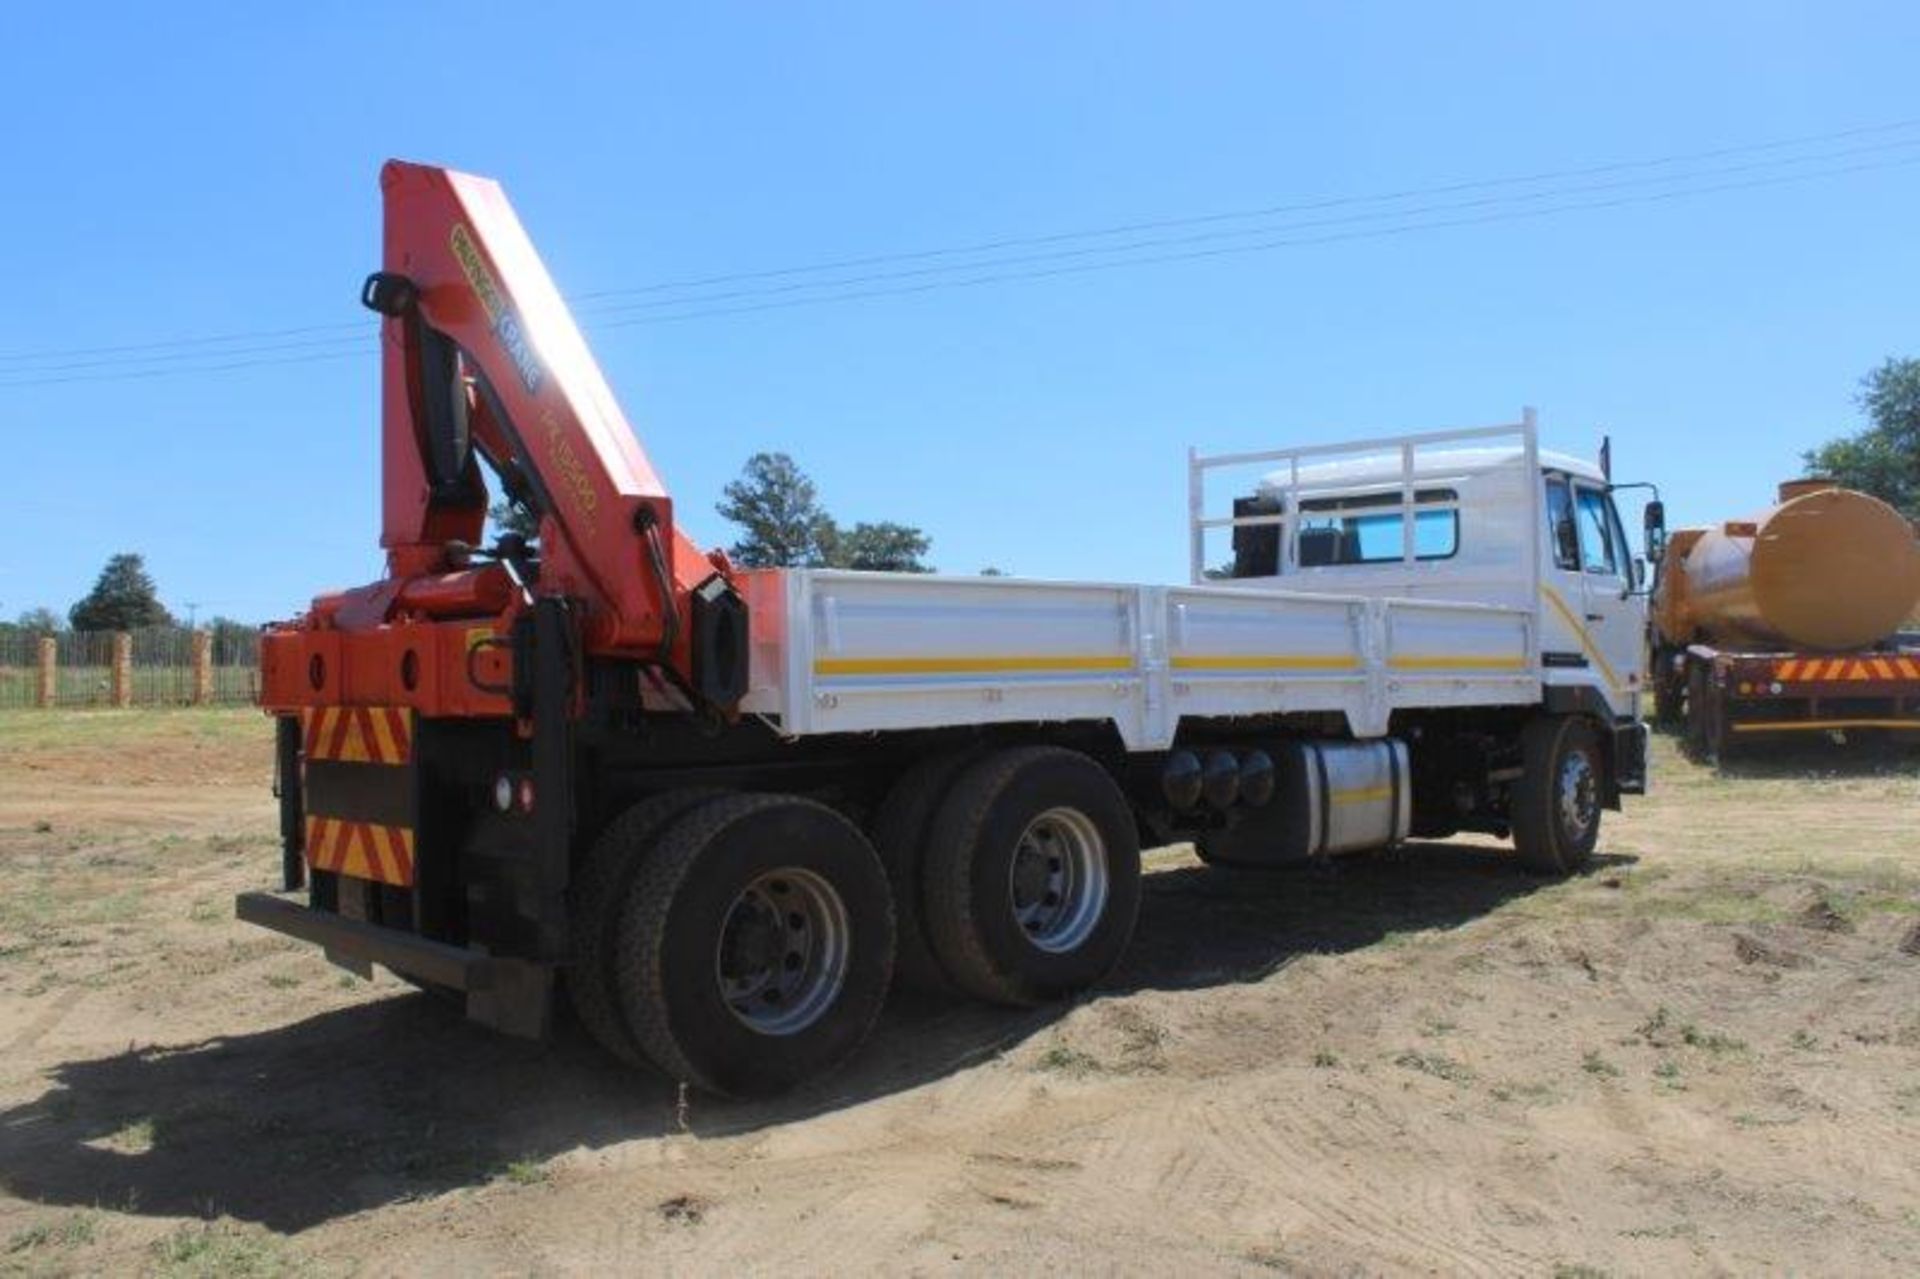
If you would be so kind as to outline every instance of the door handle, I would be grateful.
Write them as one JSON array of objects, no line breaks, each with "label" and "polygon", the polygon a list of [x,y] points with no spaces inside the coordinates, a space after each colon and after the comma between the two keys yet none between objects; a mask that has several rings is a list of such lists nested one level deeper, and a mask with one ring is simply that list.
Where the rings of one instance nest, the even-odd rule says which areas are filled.
[{"label": "door handle", "polygon": [[1583,615],[1588,622],[1600,622],[1605,620],[1605,615],[1596,613],[1587,613]]}]

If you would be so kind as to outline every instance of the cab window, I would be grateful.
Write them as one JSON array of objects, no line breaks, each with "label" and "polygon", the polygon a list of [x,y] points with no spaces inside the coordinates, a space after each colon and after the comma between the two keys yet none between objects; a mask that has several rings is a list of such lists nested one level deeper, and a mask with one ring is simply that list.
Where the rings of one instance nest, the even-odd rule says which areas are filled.
[{"label": "cab window", "polygon": [[1575,523],[1572,499],[1568,484],[1563,478],[1549,479],[1546,486],[1546,511],[1548,526],[1556,567],[1569,571],[1578,571],[1580,567],[1580,548]]},{"label": "cab window", "polygon": [[1610,503],[1604,491],[1582,485],[1576,489],[1577,514],[1581,567],[1587,573],[1615,576],[1625,575],[1624,548],[1617,537],[1618,524],[1611,511]]},{"label": "cab window", "polygon": [[[1406,515],[1398,492],[1304,501],[1297,536],[1297,562],[1301,568],[1401,562],[1405,555]],[[1459,521],[1457,508],[1418,510],[1419,505],[1457,502],[1457,493],[1450,489],[1429,489],[1416,492],[1413,528],[1415,558],[1423,562],[1450,558],[1458,552]]]}]

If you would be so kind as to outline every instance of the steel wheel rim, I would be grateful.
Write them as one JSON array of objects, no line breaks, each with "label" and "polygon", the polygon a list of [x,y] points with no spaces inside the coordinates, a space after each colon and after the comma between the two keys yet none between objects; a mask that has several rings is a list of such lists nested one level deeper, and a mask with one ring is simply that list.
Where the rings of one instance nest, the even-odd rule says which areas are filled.
[{"label": "steel wheel rim", "polygon": [[1017,841],[1009,873],[1009,899],[1016,922],[1029,942],[1047,953],[1065,953],[1083,945],[1101,921],[1109,892],[1108,860],[1104,840],[1094,822],[1080,811],[1063,807],[1046,810],[1029,823]]},{"label": "steel wheel rim", "polygon": [[804,868],[785,867],[758,875],[737,894],[724,917],[715,952],[715,975],[722,1001],[738,1022],[757,1033],[780,1037],[798,1033],[817,1023],[839,997],[849,968],[851,931],[848,911],[838,891],[823,876]]},{"label": "steel wheel rim", "polygon": [[1598,780],[1591,761],[1584,752],[1575,751],[1566,757],[1560,767],[1556,798],[1563,829],[1576,841],[1584,838],[1596,819],[1598,803]]}]

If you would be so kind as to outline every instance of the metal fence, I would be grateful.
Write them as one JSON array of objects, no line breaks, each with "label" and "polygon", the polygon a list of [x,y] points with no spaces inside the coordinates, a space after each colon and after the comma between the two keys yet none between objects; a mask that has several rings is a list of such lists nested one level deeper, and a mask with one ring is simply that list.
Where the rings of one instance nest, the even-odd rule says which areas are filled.
[{"label": "metal fence", "polygon": [[257,630],[225,626],[213,631],[160,626],[128,632],[61,632],[50,634],[0,627],[0,707],[66,707],[242,705],[255,701],[258,690],[259,634]]}]

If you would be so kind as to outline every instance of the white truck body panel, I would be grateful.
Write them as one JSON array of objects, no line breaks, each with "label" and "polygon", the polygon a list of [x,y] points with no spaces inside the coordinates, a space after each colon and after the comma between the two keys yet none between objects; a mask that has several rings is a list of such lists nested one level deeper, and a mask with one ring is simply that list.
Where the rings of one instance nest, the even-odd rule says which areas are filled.
[{"label": "white truck body panel", "polygon": [[[1549,669],[1542,656],[1543,628],[1565,627],[1542,573],[1541,460],[1530,413],[1519,425],[1224,459],[1224,464],[1286,462],[1286,472],[1269,474],[1262,491],[1285,491],[1289,515],[1211,519],[1195,504],[1195,585],[1161,586],[791,569],[746,573],[746,594],[755,622],[747,710],[791,737],[1034,722],[1110,722],[1128,751],[1167,750],[1185,721],[1316,711],[1339,714],[1356,738],[1381,737],[1397,709],[1539,704],[1546,683],[1593,679],[1593,671]],[[1381,492],[1384,483],[1399,494],[1390,511],[1434,510],[1458,510],[1456,553],[1438,561],[1417,559],[1409,514],[1406,555],[1391,562],[1300,568],[1290,561],[1302,497]],[[1227,584],[1204,580],[1199,549],[1204,528],[1282,523],[1290,563],[1277,575]],[[1301,456],[1369,451],[1388,460],[1299,465]],[[1505,435],[1512,447],[1459,449],[1458,442]],[[1549,457],[1547,467],[1598,477],[1585,463]],[[1223,461],[1194,459],[1192,489],[1200,490],[1199,471]],[[1458,497],[1437,503],[1430,495],[1437,486]]]},{"label": "white truck body panel", "polygon": [[1161,750],[1172,744],[1181,720],[1313,711],[1342,713],[1355,736],[1380,736],[1394,708],[1538,702],[1542,684],[1532,662],[1533,618],[1526,611],[1477,605],[1210,587],[1156,587],[787,569],[750,574],[749,606],[762,621],[777,611],[785,626],[759,628],[746,709],[774,721],[786,736],[902,730],[1013,722],[1111,721],[1129,751]]}]

